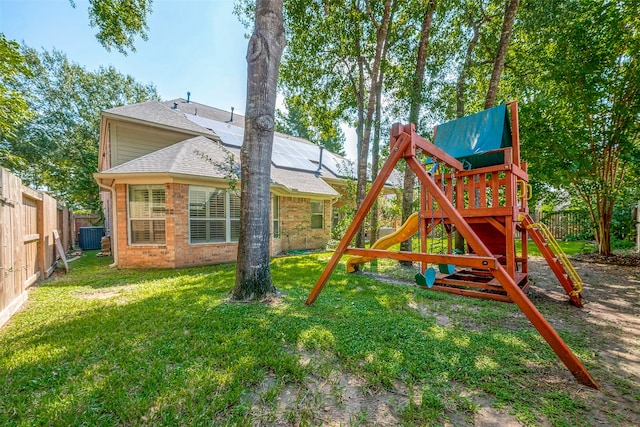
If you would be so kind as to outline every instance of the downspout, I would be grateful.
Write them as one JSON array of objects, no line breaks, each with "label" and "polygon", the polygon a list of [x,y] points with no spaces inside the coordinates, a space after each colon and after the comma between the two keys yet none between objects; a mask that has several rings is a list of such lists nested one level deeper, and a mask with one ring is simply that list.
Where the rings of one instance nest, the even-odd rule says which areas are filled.
[{"label": "downspout", "polygon": [[111,213],[112,217],[111,242],[111,247],[113,255],[114,262],[108,266],[111,268],[115,268],[118,264],[118,241],[117,236],[115,232],[117,229],[117,220],[116,201],[116,197],[115,188],[102,183],[100,179],[97,179],[96,181],[99,187],[106,190],[110,190],[111,196],[112,211]]}]

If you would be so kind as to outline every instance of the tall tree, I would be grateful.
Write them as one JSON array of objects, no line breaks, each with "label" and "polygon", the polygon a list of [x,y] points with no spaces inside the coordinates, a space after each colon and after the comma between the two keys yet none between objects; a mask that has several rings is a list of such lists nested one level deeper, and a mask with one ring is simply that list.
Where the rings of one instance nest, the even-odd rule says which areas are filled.
[{"label": "tall tree", "polygon": [[511,38],[512,29],[519,3],[519,0],[506,0],[505,10],[502,28],[500,35],[499,43],[495,57],[493,68],[485,101],[485,109],[492,108],[495,104],[498,88],[498,84],[501,78]]},{"label": "tall tree", "polygon": [[13,90],[28,95],[28,106],[34,113],[33,117],[20,126],[14,136],[0,140],[0,148],[3,153],[11,153],[10,157],[5,158],[6,165],[30,185],[47,189],[57,196],[67,201],[75,209],[98,212],[100,208],[97,185],[91,176],[97,166],[100,117],[101,110],[127,104],[159,98],[154,86],[140,83],[130,76],[119,73],[113,67],[101,68],[96,71],[88,71],[81,66],[68,60],[64,52],[40,52],[24,46],[23,51],[25,62],[33,72],[31,76],[21,78],[13,83]]},{"label": "tall tree", "polygon": [[[31,116],[32,112],[29,110],[25,94],[15,89],[15,85],[18,79],[30,76],[31,73],[20,50],[19,44],[14,41],[7,40],[4,34],[0,33],[0,139],[8,138],[14,136],[17,128]],[[12,155],[11,153],[5,152],[0,153],[3,157]]]},{"label": "tall tree", "polygon": [[345,137],[339,125],[342,117],[337,111],[320,106],[316,104],[316,100],[309,100],[299,95],[295,95],[285,99],[286,113],[279,111],[276,112],[276,130],[286,134],[306,139],[318,145],[322,145],[328,150],[337,154],[344,155],[344,143]]},{"label": "tall tree", "polygon": [[[146,31],[148,30],[147,19],[152,10],[152,0],[89,0],[89,11],[90,26],[98,28],[97,39],[107,51],[113,48],[126,55],[129,50],[135,53],[135,37],[139,36],[144,40],[148,39]],[[70,4],[75,8],[75,0],[69,0]]]},{"label": "tall tree", "polygon": [[[376,104],[381,101],[380,97],[382,83],[382,65],[387,51],[386,46],[388,40],[392,14],[392,0],[385,0],[381,12],[381,19],[378,20],[368,1],[367,4],[367,12],[370,18],[372,26],[375,30],[375,52],[369,77],[368,98],[365,111],[362,136],[358,146],[357,177],[356,200],[357,207],[360,207],[366,196],[367,192],[367,175],[369,151],[374,122],[373,120],[376,109]],[[360,247],[364,247],[365,241],[365,230],[362,226],[356,236],[356,246]],[[360,56],[359,61],[364,61],[364,57]]]},{"label": "tall tree", "polygon": [[528,102],[522,106],[523,154],[529,162],[531,175],[542,177],[553,186],[566,188],[582,199],[589,210],[596,230],[595,236],[601,255],[611,254],[611,225],[614,206],[625,187],[639,185],[636,174],[629,174],[630,168],[637,168],[640,162],[640,23],[637,18],[637,1],[602,2],[597,0],[554,0],[543,3],[527,2],[522,15],[526,31],[527,45],[519,54],[529,60],[518,71],[519,79],[512,83]]},{"label": "tall tree", "polygon": [[[428,2],[424,8],[420,36],[416,51],[416,57],[415,70],[411,79],[411,90],[409,94],[409,102],[410,106],[409,115],[409,122],[413,123],[417,126],[419,122],[420,109],[422,105],[423,97],[423,90],[427,58],[427,52],[433,18],[436,8],[437,1],[433,0]],[[409,168],[405,168],[403,183],[402,216],[403,224],[413,212],[414,206],[414,201],[415,173]],[[406,251],[412,251],[412,239],[410,238],[401,243],[401,250]],[[411,261],[402,261],[402,265],[412,265]]]},{"label": "tall tree", "polygon": [[248,73],[244,139],[241,151],[241,212],[235,285],[230,296],[235,300],[248,300],[261,299],[267,294],[275,291],[270,272],[270,173],[274,131],[276,92],[279,67],[285,41],[282,0],[258,0],[255,7],[254,30],[250,40],[247,53]]}]

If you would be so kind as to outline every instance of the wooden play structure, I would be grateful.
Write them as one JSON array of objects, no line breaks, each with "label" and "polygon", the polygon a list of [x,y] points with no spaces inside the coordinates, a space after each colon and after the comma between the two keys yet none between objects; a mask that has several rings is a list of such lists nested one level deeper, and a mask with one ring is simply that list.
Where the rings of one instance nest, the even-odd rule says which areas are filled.
[{"label": "wooden play structure", "polygon": [[[394,124],[391,131],[390,155],[305,303],[313,304],[343,255],[354,255],[347,262],[347,272],[357,271],[361,264],[379,258],[412,261],[420,264],[420,271],[415,275],[418,285],[426,288],[468,296],[516,303],[580,383],[598,389],[596,382],[526,295],[529,285],[527,248],[529,237],[538,247],[574,305],[582,308],[582,282],[564,254],[544,225],[535,223],[529,215],[527,203],[530,193],[526,164],[520,158],[517,103],[513,102],[437,126],[433,143],[417,134],[413,125]],[[402,159],[413,170],[420,184],[420,210],[409,218],[396,232],[373,243],[369,249],[348,247],[395,166]],[[389,247],[410,237],[417,232],[420,239],[421,252],[388,251]],[[452,247],[452,235],[455,230],[467,241],[464,253],[456,254]],[[447,234],[439,237],[440,246],[436,253],[433,248],[434,231],[437,226]],[[422,165],[418,159],[421,153],[429,159]],[[521,246],[520,255],[516,251],[516,236]]]}]

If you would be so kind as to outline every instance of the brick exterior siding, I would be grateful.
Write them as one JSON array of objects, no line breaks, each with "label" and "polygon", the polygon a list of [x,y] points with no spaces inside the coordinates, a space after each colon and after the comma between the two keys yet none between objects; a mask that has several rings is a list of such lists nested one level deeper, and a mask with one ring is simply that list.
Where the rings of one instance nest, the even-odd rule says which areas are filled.
[{"label": "brick exterior siding", "polygon": [[282,246],[282,251],[316,249],[325,247],[330,237],[330,221],[331,205],[329,200],[324,200],[324,220],[322,229],[311,229],[311,198],[280,197],[281,234]]},{"label": "brick exterior siding", "polygon": [[[237,254],[237,243],[189,244],[189,213],[188,209],[189,193],[189,184],[165,183],[166,216],[165,220],[166,240],[165,245],[130,245],[128,239],[127,185],[121,184],[115,186],[116,191],[118,255],[118,266],[124,268],[171,268],[235,262]],[[324,200],[324,220],[322,229],[311,229],[311,198],[280,197],[280,239],[272,239],[270,251],[272,256],[286,251],[325,248],[330,236],[331,204],[329,200]]]}]

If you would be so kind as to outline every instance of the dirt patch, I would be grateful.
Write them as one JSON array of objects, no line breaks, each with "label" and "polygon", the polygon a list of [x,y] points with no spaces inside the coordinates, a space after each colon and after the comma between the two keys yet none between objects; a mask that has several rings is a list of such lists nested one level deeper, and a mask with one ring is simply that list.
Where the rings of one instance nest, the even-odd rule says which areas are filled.
[{"label": "dirt patch", "polygon": [[625,254],[614,254],[607,256],[600,255],[596,254],[582,254],[574,256],[573,259],[577,261],[594,263],[614,265],[629,266],[633,266],[640,267],[640,254],[632,253]]},{"label": "dirt patch", "polygon": [[[579,385],[562,366],[555,375],[548,375],[540,379],[540,387],[548,390],[563,391],[585,406],[577,424],[590,426],[605,425],[640,425],[640,269],[634,266],[598,263],[592,256],[588,261],[575,261],[574,266],[584,281],[584,308],[579,309],[569,304],[567,296],[543,258],[531,258],[529,265],[531,286],[527,295],[557,331],[566,337],[577,334],[586,339],[597,363],[590,364],[589,369],[602,388],[598,391]],[[306,425],[338,426],[345,425],[388,426],[407,425],[406,412],[411,405],[420,406],[422,393],[419,384],[410,389],[400,382],[387,389],[373,389],[367,386],[364,379],[352,373],[337,370],[338,362],[331,352],[307,352],[299,349],[301,366],[312,366],[309,376],[299,383],[279,384],[274,377],[267,377],[247,403],[251,406],[253,420],[259,425],[279,426]],[[425,423],[448,426],[517,427],[524,425],[511,414],[509,407],[495,407],[493,397],[476,390],[469,390],[462,384],[451,384],[443,398],[445,405],[443,414],[436,421]],[[435,300],[432,306],[410,303],[409,308],[445,327],[454,327],[459,320],[458,311],[469,310],[467,306],[449,305],[446,315],[440,310]],[[512,316],[517,325],[528,325],[528,320],[519,311]],[[551,426],[551,421],[540,417],[534,425]],[[407,283],[393,279],[393,283],[398,285]]]},{"label": "dirt patch", "polygon": [[[597,256],[588,256],[589,262],[574,260],[573,264],[583,280],[583,293],[585,305],[583,309],[577,309],[566,303],[567,298],[545,261],[541,258],[530,258],[530,277],[533,283],[528,296],[536,306],[545,311],[545,316],[556,329],[585,336],[600,363],[590,371],[600,385],[600,393],[586,389],[580,391],[592,403],[584,412],[585,425],[640,425],[640,269],[634,266],[598,263]],[[608,259],[628,265],[634,257],[627,256]],[[556,307],[564,302],[567,308],[559,311]],[[554,305],[553,310],[545,310],[550,305]]]}]

